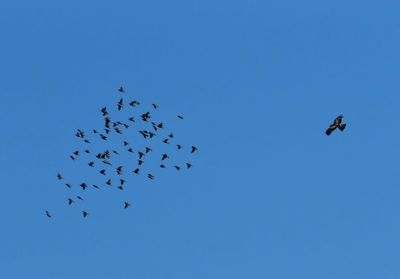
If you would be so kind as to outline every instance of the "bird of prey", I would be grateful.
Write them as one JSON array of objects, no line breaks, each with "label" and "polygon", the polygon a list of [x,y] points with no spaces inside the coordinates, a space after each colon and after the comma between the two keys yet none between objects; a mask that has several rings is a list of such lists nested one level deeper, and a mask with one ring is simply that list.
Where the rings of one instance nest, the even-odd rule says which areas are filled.
[{"label": "bird of prey", "polygon": [[123,186],[121,185],[117,187],[119,188],[117,189],[123,190]]},{"label": "bird of prey", "polygon": [[99,171],[101,174],[106,175],[105,173],[105,169],[103,169]]},{"label": "bird of prey", "polygon": [[180,167],[178,166],[173,166],[178,170],[180,170]]},{"label": "bird of prey", "polygon": [[146,175],[149,177],[147,178],[154,179],[154,176],[151,174]]},{"label": "bird of prey", "polygon": [[135,121],[134,117],[130,117],[129,119],[131,122],[135,122]]},{"label": "bird of prey", "polygon": [[162,122],[157,125],[159,129],[160,128],[163,128],[164,127]]},{"label": "bird of prey", "polygon": [[78,196],[76,197],[80,200],[82,200],[84,199],[80,196]]},{"label": "bird of prey", "polygon": [[157,135],[151,132],[149,134],[150,138],[155,137],[153,136]]},{"label": "bird of prey", "polygon": [[119,92],[124,93],[125,93],[125,91],[122,86],[119,88]]},{"label": "bird of prey", "polygon": [[124,179],[120,179],[121,184],[122,186],[125,182],[125,180]]},{"label": "bird of prey", "polygon": [[119,166],[117,169],[117,174],[120,175],[122,174],[122,166]]},{"label": "bird of prey", "polygon": [[84,211],[83,212],[83,217],[85,218],[88,214],[88,212]]},{"label": "bird of prey", "polygon": [[70,198],[68,198],[68,201],[69,205],[70,205],[75,201]]},{"label": "bird of prey", "polygon": [[133,172],[136,174],[140,173],[139,172],[139,168],[135,169]]},{"label": "bird of prey", "polygon": [[106,135],[107,134],[109,134],[110,133],[110,129],[105,128]]},{"label": "bird of prey", "polygon": [[198,148],[194,146],[192,146],[192,150],[191,153],[194,153],[197,149],[198,151]]},{"label": "bird of prey", "polygon": [[125,147],[126,146],[129,144],[127,141],[126,141],[123,142]]},{"label": "bird of prey", "polygon": [[186,163],[188,169],[192,167],[193,166],[189,163]]},{"label": "bird of prey", "polygon": [[326,130],[325,134],[329,136],[336,128],[340,128],[338,129],[342,131],[345,129],[346,125],[347,124],[341,124],[343,117],[343,115],[339,115],[334,121],[334,123],[330,125],[330,127]]},{"label": "bird of prey", "polygon": [[63,178],[59,172],[57,175],[57,176],[59,180],[63,179]]},{"label": "bird of prey", "polygon": [[64,184],[69,188],[71,188],[71,185],[68,183]]},{"label": "bird of prey", "polygon": [[157,109],[158,107],[158,105],[154,104],[151,105],[155,108],[153,109]]},{"label": "bird of prey", "polygon": [[101,111],[103,114],[103,116],[105,116],[109,114],[107,111],[106,107],[103,107],[101,110]]},{"label": "bird of prey", "polygon": [[107,185],[112,186],[111,179],[109,179],[106,183]]},{"label": "bird of prey", "polygon": [[80,185],[84,191],[87,187],[87,184],[85,183],[84,183],[80,184]]},{"label": "bird of prey", "polygon": [[143,161],[142,160],[138,160],[138,165],[142,165],[143,163]]},{"label": "bird of prey", "polygon": [[124,123],[122,124],[127,130],[129,127],[129,125]]},{"label": "bird of prey", "polygon": [[122,97],[118,103],[118,110],[120,111],[123,107],[123,99]]},{"label": "bird of prey", "polygon": [[94,167],[94,162],[90,162],[87,164],[91,167]]},{"label": "bird of prey", "polygon": [[177,148],[178,150],[182,148],[183,147],[179,144],[177,144]]},{"label": "bird of prey", "polygon": [[166,154],[164,154],[163,153],[161,161],[162,160],[164,160],[170,157]]},{"label": "bird of prey", "polygon": [[174,136],[172,133],[170,134],[169,135],[170,138],[174,138]]},{"label": "bird of prey", "polygon": [[144,156],[144,153],[140,152],[138,152],[139,156],[139,160],[140,159]]},{"label": "bird of prey", "polygon": [[169,144],[168,139],[169,138],[163,140],[163,142],[167,144]]},{"label": "bird of prey", "polygon": [[71,155],[70,158],[73,160],[77,159],[75,157]]},{"label": "bird of prey", "polygon": [[133,153],[133,149],[131,148],[129,148],[128,151],[129,152]]},{"label": "bird of prey", "polygon": [[146,151],[145,152],[147,153],[151,151],[152,151],[152,149],[148,147],[145,147]]},{"label": "bird of prey", "polygon": [[131,207],[131,204],[127,202],[124,202],[124,207],[125,209],[129,207],[130,205]]},{"label": "bird of prey", "polygon": [[122,131],[117,127],[116,126],[115,130],[117,133],[122,134]]},{"label": "bird of prey", "polygon": [[79,151],[74,151],[73,153],[77,156],[79,156]]},{"label": "bird of prey", "polygon": [[180,119],[184,119],[182,116],[178,115],[176,116]]},{"label": "bird of prey", "polygon": [[49,211],[46,210],[46,213],[47,217],[51,218],[53,216],[51,216]]},{"label": "bird of prey", "polygon": [[100,134],[100,136],[103,140],[107,140],[107,136],[106,136],[102,134]]}]

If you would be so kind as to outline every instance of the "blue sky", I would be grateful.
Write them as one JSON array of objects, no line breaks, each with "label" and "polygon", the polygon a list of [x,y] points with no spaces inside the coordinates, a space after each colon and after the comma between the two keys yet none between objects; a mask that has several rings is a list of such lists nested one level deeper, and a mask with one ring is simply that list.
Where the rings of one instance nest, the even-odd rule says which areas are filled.
[{"label": "blue sky", "polygon": [[[0,145],[1,182],[0,278],[188,278],[399,278],[400,192],[398,178],[400,132],[397,131],[400,100],[398,79],[400,39],[399,3],[395,1],[155,1],[71,1],[63,4],[52,1],[8,1],[0,4],[1,53],[0,80],[2,131]],[[68,206],[66,198],[82,193],[77,184],[81,181],[92,181],[100,177],[81,161],[72,163],[67,155],[83,146],[74,136],[76,129],[100,128],[103,124],[100,109],[105,105],[111,108],[119,100],[118,87],[124,85],[128,98],[140,100],[145,111],[153,102],[158,104],[157,116],[184,146],[183,153],[173,157],[178,162],[193,162],[191,171],[155,170],[156,180],[151,181],[143,176],[130,176],[123,194],[114,188],[88,189],[83,202]],[[339,113],[344,114],[345,130],[325,137],[324,131]],[[71,191],[56,179],[58,171],[75,185]],[[144,142],[132,131],[132,147],[144,148]],[[136,166],[136,159],[121,156],[122,164]],[[198,154],[189,154],[187,148],[193,144],[199,147]],[[158,142],[152,146],[161,153],[166,146]],[[100,149],[103,143],[93,140],[91,148]],[[157,157],[152,157],[146,167],[158,164]],[[133,204],[128,210],[122,208],[124,199]],[[43,214],[47,208],[54,217],[50,220]],[[84,208],[90,215],[84,220],[80,214]],[[175,114],[184,114],[185,120],[179,121]],[[170,154],[177,154],[168,146]]]}]

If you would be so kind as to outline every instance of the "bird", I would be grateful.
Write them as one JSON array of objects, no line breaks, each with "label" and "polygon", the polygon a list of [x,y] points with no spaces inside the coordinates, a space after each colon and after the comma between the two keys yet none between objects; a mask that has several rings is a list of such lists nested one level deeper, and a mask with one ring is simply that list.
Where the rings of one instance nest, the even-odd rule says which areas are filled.
[{"label": "bird", "polygon": [[326,130],[325,134],[329,136],[336,128],[340,128],[338,129],[342,131],[345,129],[346,125],[347,124],[341,124],[343,117],[343,115],[339,115],[334,121],[334,123],[330,125],[330,127]]},{"label": "bird", "polygon": [[102,175],[106,175],[105,172],[107,170],[103,169],[99,171]]},{"label": "bird", "polygon": [[189,163],[186,163],[188,169],[192,167],[193,166]]},{"label": "bird", "polygon": [[138,152],[139,156],[139,160],[140,159],[144,156],[144,153],[140,152]]},{"label": "bird", "polygon": [[178,170],[180,170],[180,167],[178,166],[173,166]]},{"label": "bird", "polygon": [[138,165],[142,165],[143,163],[143,161],[142,160],[138,160]]},{"label": "bird", "polygon": [[68,183],[64,184],[69,188],[71,188],[71,185]]},{"label": "bird", "polygon": [[118,155],[119,155],[119,152],[115,150],[113,150],[113,154],[114,153]]},{"label": "bird", "polygon": [[83,131],[79,129],[78,128],[78,132],[81,138],[84,138],[85,134],[84,135],[84,131]]},{"label": "bird", "polygon": [[134,117],[130,117],[129,119],[131,122],[135,122],[135,121]]},{"label": "bird", "polygon": [[136,174],[140,173],[139,172],[139,168],[135,169],[133,172]]},{"label": "bird", "polygon": [[178,150],[182,148],[183,147],[179,144],[177,144],[177,148]]},{"label": "bird", "polygon": [[164,154],[163,153],[161,161],[162,160],[164,160],[170,157],[166,154]]},{"label": "bird", "polygon": [[115,127],[117,128],[114,128],[117,133],[122,134],[122,132],[119,128]]},{"label": "bird", "polygon": [[110,129],[105,128],[106,135],[107,134],[109,134],[110,133]]},{"label": "bird", "polygon": [[150,112],[147,112],[141,115],[142,119],[142,120],[147,122],[150,117],[151,119],[150,114]]},{"label": "bird", "polygon": [[198,151],[198,148],[194,146],[192,146],[192,150],[191,153],[194,153],[197,149]]},{"label": "bird", "polygon": [[117,174],[120,175],[122,174],[122,166],[119,166],[117,169]]},{"label": "bird", "polygon": [[113,165],[111,163],[105,160],[102,162],[109,165]]},{"label": "bird", "polygon": [[157,135],[151,132],[149,134],[150,138],[155,137],[153,136]]},{"label": "bird", "polygon": [[100,136],[103,140],[107,140],[107,136],[106,136],[102,134],[100,134]]},{"label": "bird", "polygon": [[88,212],[84,211],[83,212],[83,217],[85,218],[88,214]]},{"label": "bird", "polygon": [[154,176],[151,174],[146,175],[149,177],[147,178],[154,179]]},{"label": "bird", "polygon": [[92,186],[97,189],[101,188],[100,187],[96,185],[93,184]]},{"label": "bird", "polygon": [[89,144],[91,142],[87,139],[85,139],[84,142]]},{"label": "bird", "polygon": [[125,93],[125,91],[122,86],[119,88],[119,92],[124,93]]},{"label": "bird", "polygon": [[79,156],[79,151],[74,151],[73,154],[77,156]]},{"label": "bird", "polygon": [[93,129],[93,133],[97,134],[99,132],[95,129]]},{"label": "bird", "polygon": [[131,148],[129,148],[128,151],[129,152],[133,153],[133,149]]},{"label": "bird", "polygon": [[125,180],[124,179],[120,179],[121,184],[122,186],[125,182]]},{"label": "bird", "polygon": [[160,128],[163,128],[164,127],[162,122],[157,125],[159,129]]},{"label": "bird", "polygon": [[138,101],[134,100],[135,101],[130,102],[130,105],[133,107],[135,107],[135,105],[139,105],[140,103]]},{"label": "bird", "polygon": [[52,217],[49,211],[46,210],[46,213],[47,217],[51,218]]},{"label": "bird", "polygon": [[129,144],[127,141],[126,141],[123,142],[125,147],[126,146]]},{"label": "bird", "polygon": [[86,149],[85,152],[86,153],[88,153],[89,155],[90,151],[91,150]]},{"label": "bird", "polygon": [[151,105],[155,108],[153,109],[157,109],[158,107],[158,105],[154,104]]},{"label": "bird", "polygon": [[165,165],[161,164],[160,166],[161,168],[165,168]]},{"label": "bird", "polygon": [[107,111],[106,107],[103,107],[101,110],[101,111],[103,114],[103,116],[105,116],[109,114]]},{"label": "bird", "polygon": [[122,124],[127,130],[129,127],[129,125],[124,123]]},{"label": "bird", "polygon": [[70,205],[75,201],[70,198],[68,198],[68,201],[69,205]]},{"label": "bird", "polygon": [[84,191],[87,187],[87,184],[85,183],[81,183],[80,185]]},{"label": "bird", "polygon": [[110,179],[108,180],[107,180],[106,184],[112,186],[111,179]]},{"label": "bird", "polygon": [[123,190],[123,186],[121,185],[117,187],[119,188],[117,189]]},{"label": "bird", "polygon": [[184,119],[182,116],[178,115],[176,116],[180,119]]},{"label": "bird", "polygon": [[63,179],[62,175],[59,173],[58,172],[57,176],[59,180]]},{"label": "bird", "polygon": [[87,164],[91,167],[94,167],[94,162],[90,162]]},{"label": "bird", "polygon": [[120,111],[123,107],[123,99],[122,97],[118,103],[118,110]]},{"label": "bird", "polygon": [[129,207],[130,205],[131,207],[131,204],[127,202],[124,202],[124,207],[125,209]]},{"label": "bird", "polygon": [[145,147],[146,151],[145,152],[147,153],[151,151],[152,151],[152,149],[148,147]]},{"label": "bird", "polygon": [[84,199],[80,196],[78,196],[76,197],[80,200],[82,200]]},{"label": "bird", "polygon": [[140,131],[138,132],[142,134],[144,138],[147,138],[148,136],[144,131]]},{"label": "bird", "polygon": [[77,159],[73,156],[71,155],[70,155],[70,158],[73,160]]},{"label": "bird", "polygon": [[169,138],[163,140],[163,142],[167,144],[169,144],[168,139]]},{"label": "bird", "polygon": [[170,134],[169,135],[170,138],[174,138],[174,136],[172,133]]}]

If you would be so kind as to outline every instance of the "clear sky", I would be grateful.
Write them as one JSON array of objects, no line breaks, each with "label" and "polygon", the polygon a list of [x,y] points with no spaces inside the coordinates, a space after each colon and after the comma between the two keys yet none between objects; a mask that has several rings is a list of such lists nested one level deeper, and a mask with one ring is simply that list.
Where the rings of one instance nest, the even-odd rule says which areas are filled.
[{"label": "clear sky", "polygon": [[[305,278],[309,279],[400,278],[400,242],[399,133],[398,126],[400,99],[399,69],[400,61],[399,1],[306,1],[284,0],[261,1],[175,0],[151,1],[63,1],[3,1],[0,5],[0,85],[2,124],[0,144],[1,187],[0,278],[150,278],[217,278]],[[67,198],[84,193],[76,184],[100,177],[82,161],[72,162],[67,155],[83,146],[74,135],[76,129],[99,128],[104,124],[99,109],[106,104],[114,112],[120,84],[126,88],[128,99],[139,99],[145,112],[153,102],[159,104],[158,117],[185,147],[175,159],[194,163],[191,170],[154,169],[155,181],[143,176],[129,176],[125,192],[112,188],[85,190],[85,201],[68,206]],[[329,137],[323,133],[338,114],[344,114],[345,132],[336,131]],[[56,179],[58,171],[75,185],[70,190]],[[136,167],[136,155],[121,157],[124,166]],[[132,146],[144,145],[142,139],[132,132]],[[165,146],[158,141],[151,146],[159,153]],[[190,154],[187,148],[193,144],[199,147],[198,153]],[[94,140],[90,148],[99,149],[103,143]],[[129,209],[122,209],[124,199],[133,204]],[[84,220],[81,214],[83,208],[90,213]],[[46,208],[53,214],[51,220],[45,216]],[[179,113],[186,117],[181,121],[175,117]]]}]

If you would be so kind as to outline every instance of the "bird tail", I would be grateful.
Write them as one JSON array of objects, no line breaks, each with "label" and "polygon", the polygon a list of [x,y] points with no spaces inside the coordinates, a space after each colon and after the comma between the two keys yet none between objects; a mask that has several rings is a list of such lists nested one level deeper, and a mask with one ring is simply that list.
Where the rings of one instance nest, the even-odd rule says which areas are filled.
[{"label": "bird tail", "polygon": [[347,124],[343,124],[339,126],[339,129],[342,131],[345,129],[346,125]]}]

